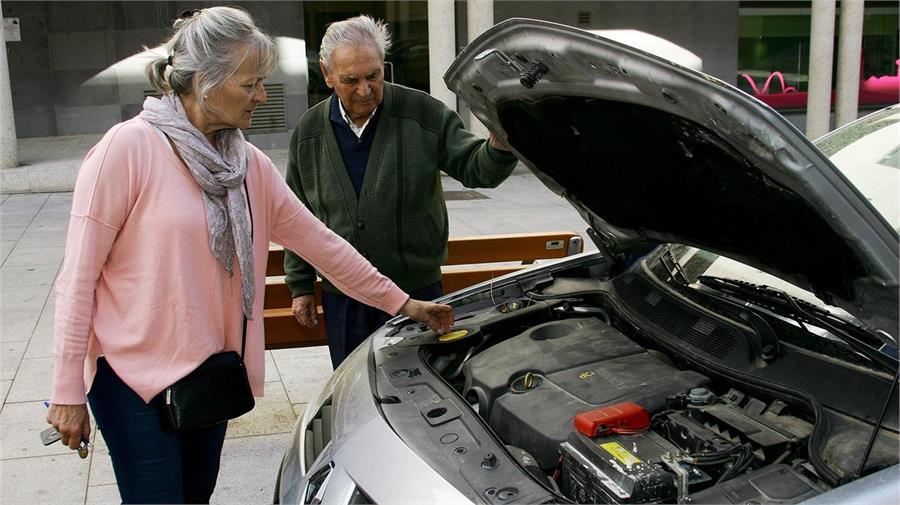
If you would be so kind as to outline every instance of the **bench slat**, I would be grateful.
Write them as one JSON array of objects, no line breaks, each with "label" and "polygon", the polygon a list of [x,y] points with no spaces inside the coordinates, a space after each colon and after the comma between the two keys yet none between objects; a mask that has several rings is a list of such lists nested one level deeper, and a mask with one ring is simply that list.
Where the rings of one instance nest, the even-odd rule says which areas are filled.
[{"label": "bench slat", "polygon": [[278,309],[269,309],[264,312],[264,322],[266,338],[265,349],[278,349],[327,345],[327,340],[321,306],[318,306],[318,313],[319,324],[314,328],[307,328],[299,324],[292,314],[290,308]]},{"label": "bench slat", "polygon": [[[532,264],[533,260],[563,258],[573,253],[570,249],[570,241],[574,238],[578,238],[578,245],[575,252],[580,252],[584,249],[579,234],[571,232],[556,232],[554,233],[541,233],[468,237],[456,237],[448,240],[448,258],[444,265],[454,265],[519,261]],[[284,252],[282,248],[271,248],[268,256],[266,276],[284,276]]]},{"label": "bench slat", "polygon": [[[536,260],[561,258],[583,251],[583,243],[579,235],[571,232],[542,233],[451,238],[448,243],[448,259],[444,265],[459,265],[519,262],[519,265],[447,270],[443,273],[443,292],[449,293],[525,268]],[[266,349],[277,349],[323,345],[327,343],[321,305],[321,282],[315,282],[317,310],[319,314],[319,325],[315,328],[305,328],[298,323],[291,313],[291,292],[283,281],[266,283],[264,320],[266,337]],[[266,273],[267,277],[284,276],[284,251],[280,248],[273,248],[269,251]]]},{"label": "bench slat", "polygon": [[[290,289],[284,281],[279,283],[274,283],[266,284],[264,304],[264,309],[276,309],[280,308],[291,307],[292,301],[292,297]],[[321,305],[321,285],[320,281],[316,281],[314,285],[316,301],[316,305]]]},{"label": "bench slat", "polygon": [[284,267],[284,250],[280,247],[271,247],[268,254],[266,273],[266,277],[275,276],[285,276]]},{"label": "bench slat", "polygon": [[478,269],[470,269],[444,272],[442,281],[444,293],[448,294],[500,276],[527,268],[527,266],[510,266],[504,267]]},{"label": "bench slat", "polygon": [[[477,268],[461,270],[447,271],[443,273],[442,284],[444,293],[449,293],[516,271],[527,267],[526,266],[513,266],[490,268]],[[291,291],[286,284],[266,284],[265,305],[265,310],[273,310],[290,307],[292,303]],[[316,292],[316,304],[321,306],[321,283],[317,280],[315,284]]]},{"label": "bench slat", "polygon": [[513,235],[502,235],[456,238],[448,240],[448,258],[444,265],[476,264],[498,262],[521,261],[527,265],[539,259],[552,259],[566,257],[569,253],[569,246],[571,238],[578,237],[580,245],[580,237],[574,233],[540,233]]}]

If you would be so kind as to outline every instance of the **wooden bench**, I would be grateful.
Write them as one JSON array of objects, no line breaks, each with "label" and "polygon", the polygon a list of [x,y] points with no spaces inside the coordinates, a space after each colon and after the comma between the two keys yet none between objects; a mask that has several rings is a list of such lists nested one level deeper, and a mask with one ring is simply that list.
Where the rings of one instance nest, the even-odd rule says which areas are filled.
[{"label": "wooden bench", "polygon": [[[445,294],[512,272],[526,268],[537,260],[562,258],[583,251],[583,241],[579,235],[571,232],[539,233],[451,238],[448,243],[448,258],[445,264],[442,282]],[[267,349],[275,349],[323,345],[327,343],[321,305],[321,283],[316,281],[315,287],[319,323],[316,328],[307,328],[300,325],[291,313],[291,293],[284,281],[284,251],[280,248],[272,248],[268,255],[264,318]]]}]

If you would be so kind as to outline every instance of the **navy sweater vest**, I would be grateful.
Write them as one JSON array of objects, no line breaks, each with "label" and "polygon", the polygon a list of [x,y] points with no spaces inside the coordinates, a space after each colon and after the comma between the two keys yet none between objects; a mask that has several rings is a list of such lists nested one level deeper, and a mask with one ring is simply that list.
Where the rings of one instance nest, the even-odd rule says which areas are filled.
[{"label": "navy sweater vest", "polygon": [[380,107],[376,112],[365,129],[361,137],[357,137],[350,127],[343,118],[339,110],[337,96],[331,106],[330,118],[340,150],[344,164],[347,170],[357,194],[360,194],[373,141],[378,119],[380,115]]}]

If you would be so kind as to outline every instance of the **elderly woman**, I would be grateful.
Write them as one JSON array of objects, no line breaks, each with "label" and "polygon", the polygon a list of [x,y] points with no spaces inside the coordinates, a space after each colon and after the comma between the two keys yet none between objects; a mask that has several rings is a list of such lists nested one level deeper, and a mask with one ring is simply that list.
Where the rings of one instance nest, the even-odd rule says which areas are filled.
[{"label": "elderly woman", "polygon": [[348,295],[392,314],[403,314],[428,324],[436,331],[444,331],[453,323],[450,306],[413,300],[313,216],[286,186],[269,159],[245,140],[239,128],[249,127],[255,107],[267,99],[262,84],[275,62],[274,45],[245,12],[224,6],[189,12],[174,23],[174,35],[166,45],[170,57],[151,63],[147,71],[155,88],[165,95],[160,99],[148,98],[140,115],[113,127],[87,156],[78,174],[63,266],[57,282],[53,390],[47,421],[59,431],[63,443],[74,449],[91,434],[87,400],[108,445],[121,497],[125,503],[207,503],[215,486],[227,423],[183,434],[172,430],[161,415],[164,401],[162,391],[191,372],[213,354],[226,350],[240,350],[246,330],[245,364],[254,395],[262,396],[264,381],[263,293],[267,253],[270,239],[296,252]]}]

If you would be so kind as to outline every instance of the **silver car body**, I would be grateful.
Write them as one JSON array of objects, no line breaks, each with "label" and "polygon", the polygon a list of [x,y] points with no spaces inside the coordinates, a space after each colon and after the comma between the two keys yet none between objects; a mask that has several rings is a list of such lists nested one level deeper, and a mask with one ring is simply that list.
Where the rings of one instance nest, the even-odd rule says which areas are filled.
[{"label": "silver car body", "polygon": [[[304,414],[295,425],[291,446],[286,452],[279,477],[279,503],[304,503],[309,476],[329,466],[333,467],[320,495],[308,497],[322,503],[348,503],[358,482],[363,482],[365,492],[381,503],[467,503],[464,496],[417,456],[396,434],[384,420],[373,397],[369,360],[373,340],[369,340],[352,353],[335,372],[315,402],[309,404]],[[338,414],[333,418],[331,440],[315,461],[306,461],[304,447],[304,433],[324,402],[330,400]],[[373,336],[374,341],[384,341],[378,335],[386,332],[381,330]],[[396,480],[384,476],[401,476],[402,485],[398,485]]]},{"label": "silver car body", "polygon": [[[585,32],[549,23],[515,19],[498,25],[467,48],[447,73],[448,84],[492,130],[509,140],[497,111],[498,101],[533,100],[542,93],[591,96],[627,103],[640,102],[696,122],[730,140],[731,146],[765,175],[806,200],[860,264],[865,265],[867,274],[854,278],[851,289],[831,293],[832,286],[783,268],[785,263],[767,264],[711,237],[681,236],[668,230],[616,225],[585,202],[585,194],[560,184],[559,175],[517,151],[522,159],[550,189],[568,198],[597,233],[604,252],[582,254],[559,262],[508,275],[446,296],[441,300],[457,307],[457,319],[485,312],[503,302],[503,293],[550,278],[554,273],[603,261],[606,254],[644,244],[677,242],[711,250],[790,282],[802,291],[817,293],[870,327],[881,329],[884,343],[896,347],[898,252],[896,223],[889,223],[827,158],[779,115],[730,86],[712,78]],[[279,472],[279,503],[496,503],[496,494],[478,496],[451,483],[454,477],[435,469],[425,456],[416,452],[388,421],[384,409],[404,400],[379,391],[377,384],[386,384],[385,357],[420,334],[417,326],[397,317],[377,332],[341,365],[297,424]],[[900,503],[900,470],[896,464],[813,497],[804,503]],[[328,406],[331,439],[316,451],[309,450],[311,427],[318,421],[321,426],[324,406]],[[518,79],[530,70],[515,57],[524,53],[523,61],[545,60],[551,69],[531,76],[531,88]],[[471,300],[482,300],[488,291],[499,298],[493,305],[475,307]],[[450,388],[435,382],[435,403]],[[589,77],[602,63],[606,77]],[[694,89],[705,81],[709,84],[700,94]]]}]

